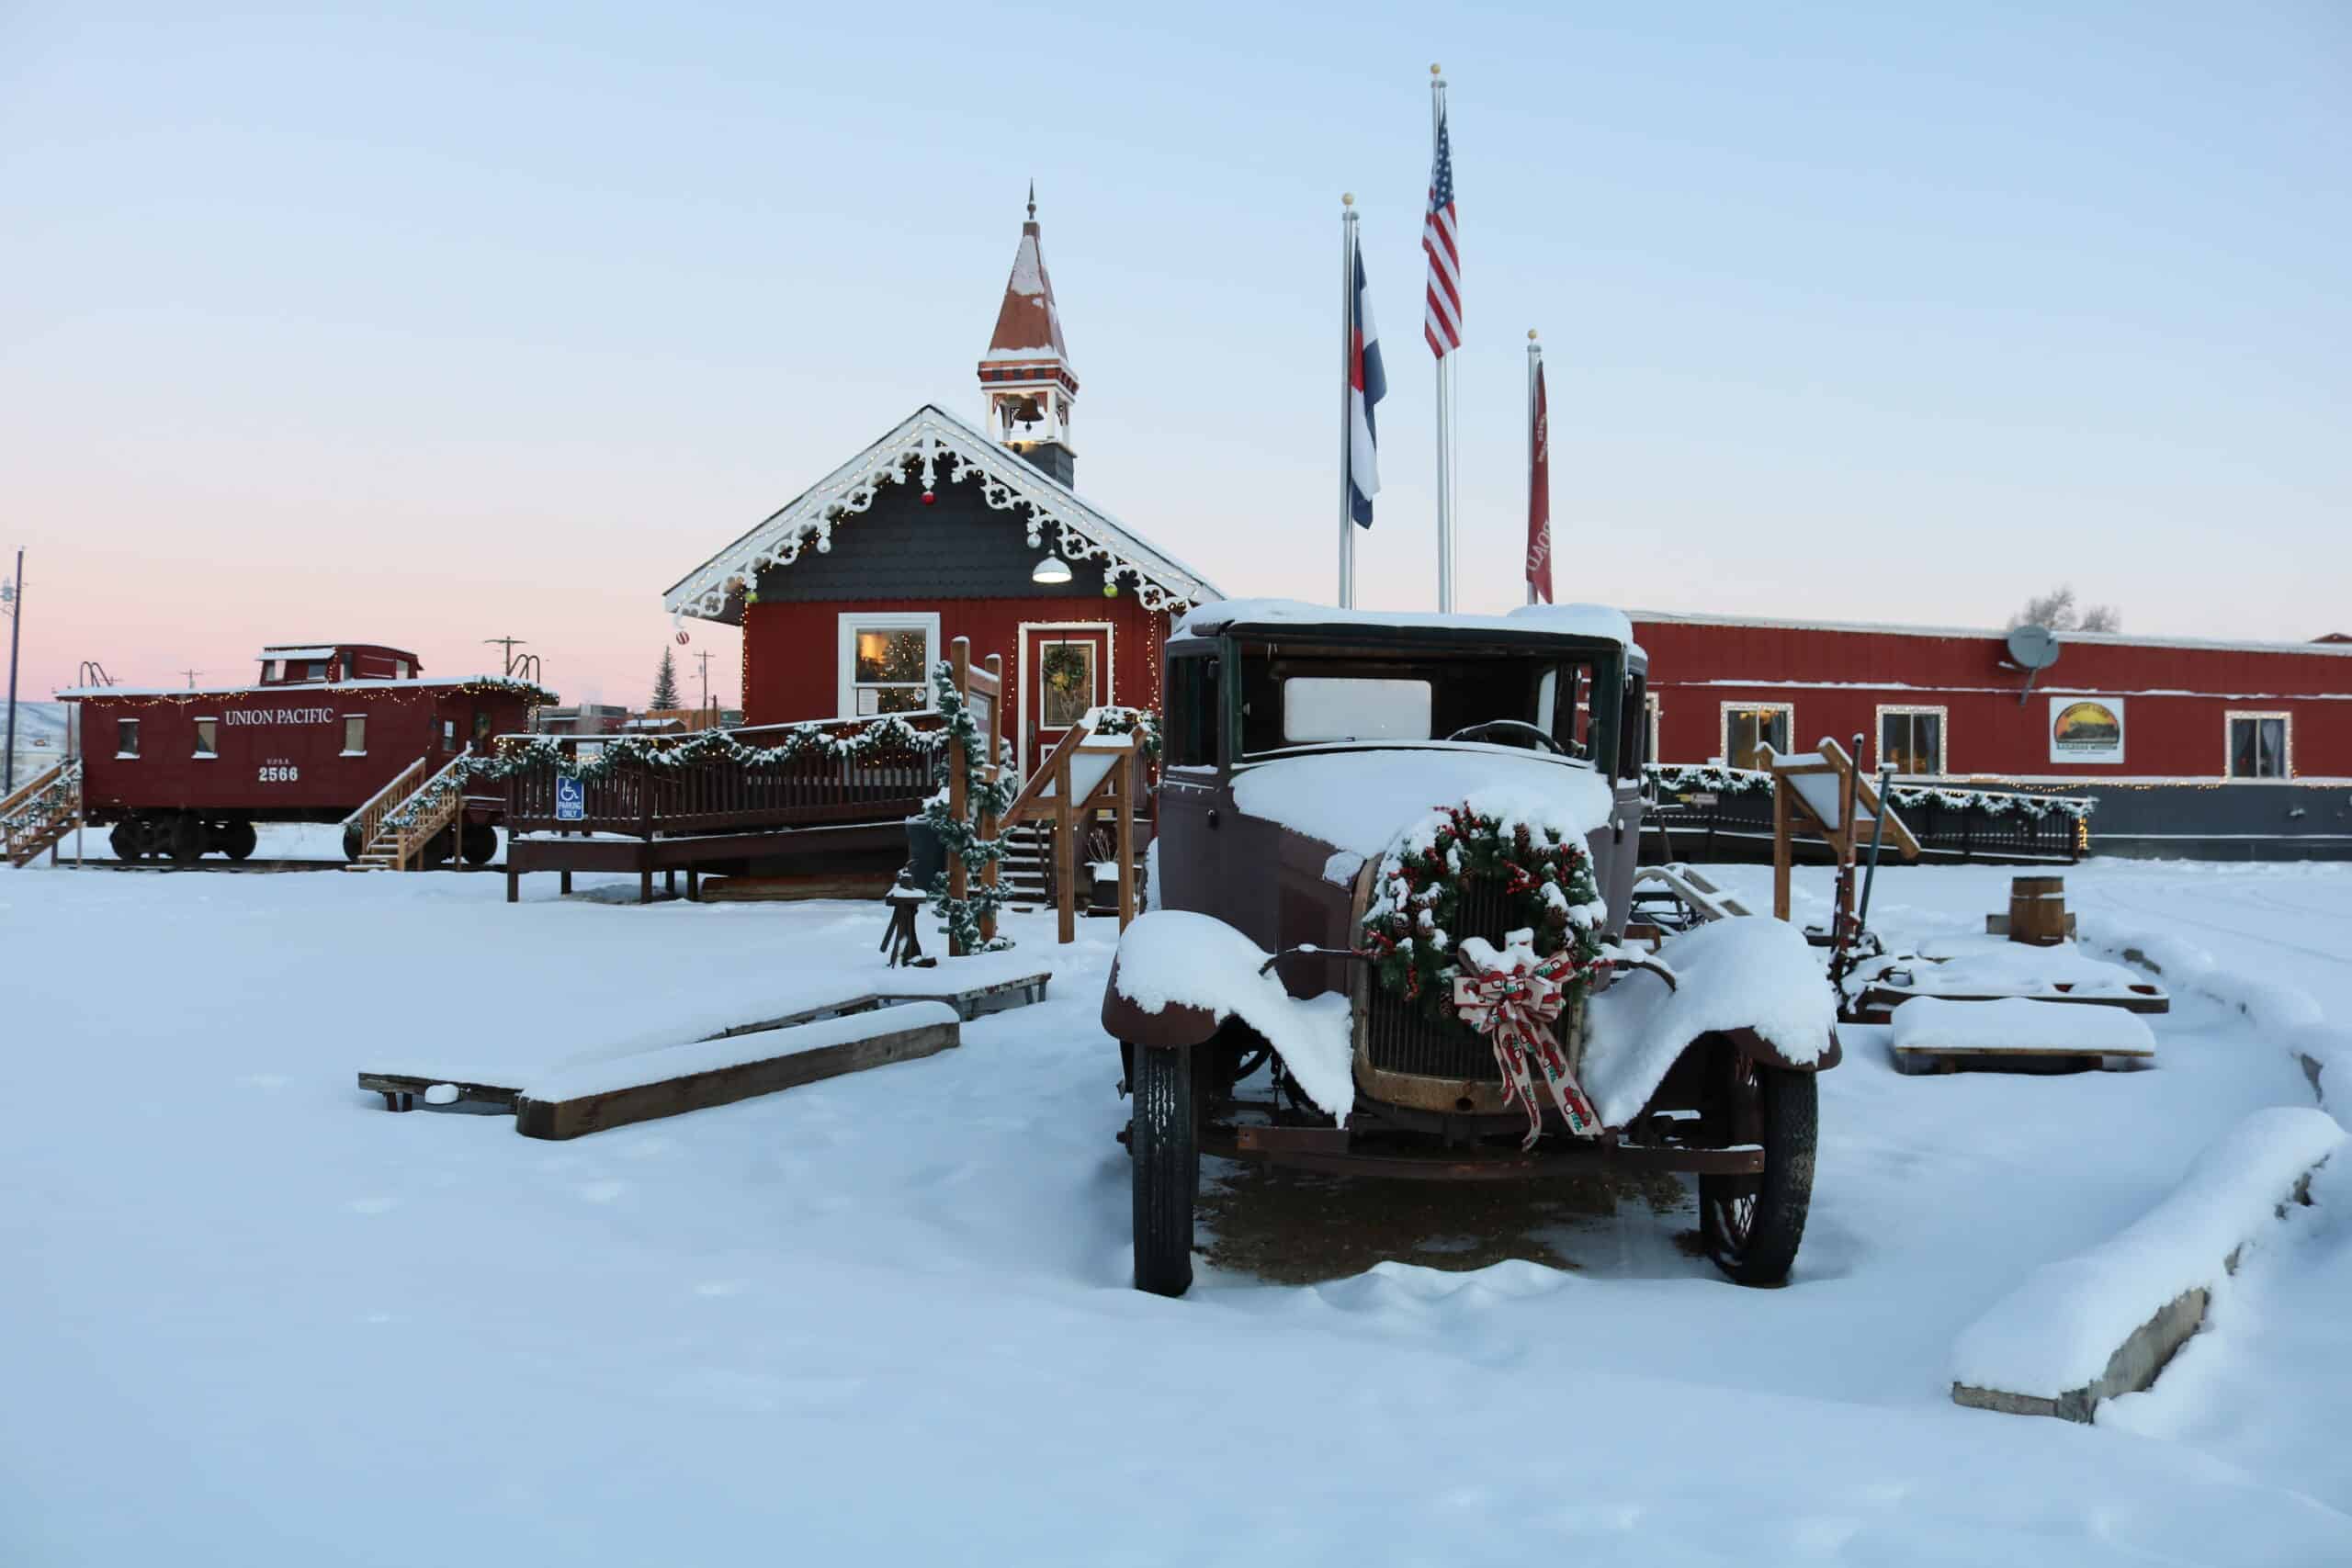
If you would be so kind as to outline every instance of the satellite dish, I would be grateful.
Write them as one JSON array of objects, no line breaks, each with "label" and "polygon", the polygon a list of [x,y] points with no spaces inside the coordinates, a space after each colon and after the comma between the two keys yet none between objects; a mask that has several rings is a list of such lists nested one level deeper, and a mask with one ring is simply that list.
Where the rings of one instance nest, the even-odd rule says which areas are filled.
[{"label": "satellite dish", "polygon": [[2061,651],[2059,637],[2050,628],[2037,625],[2025,625],[2011,630],[2007,636],[2007,648],[2011,660],[2019,667],[2029,671],[2038,671],[2050,668],[2057,661]]}]

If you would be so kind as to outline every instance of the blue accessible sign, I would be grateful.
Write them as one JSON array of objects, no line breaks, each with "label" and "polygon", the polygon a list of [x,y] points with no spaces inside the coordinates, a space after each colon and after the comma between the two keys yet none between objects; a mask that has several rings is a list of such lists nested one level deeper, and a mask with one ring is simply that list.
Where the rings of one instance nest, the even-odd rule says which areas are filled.
[{"label": "blue accessible sign", "polygon": [[584,787],[582,782],[575,777],[559,776],[556,782],[556,799],[555,818],[559,821],[580,821],[584,819]]}]

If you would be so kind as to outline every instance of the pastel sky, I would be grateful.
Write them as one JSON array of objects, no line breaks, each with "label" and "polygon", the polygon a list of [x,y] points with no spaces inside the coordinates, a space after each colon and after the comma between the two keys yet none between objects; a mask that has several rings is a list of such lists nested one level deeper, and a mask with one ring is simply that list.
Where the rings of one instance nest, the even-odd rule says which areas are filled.
[{"label": "pastel sky", "polygon": [[[1548,344],[1562,595],[1657,608],[1996,626],[2031,592],[2068,580],[2145,632],[2298,639],[2352,626],[2352,8],[2304,4],[994,7],[909,2],[886,7],[589,4],[375,7],[0,5],[0,546],[28,549],[23,691],[40,697],[94,658],[122,682],[243,681],[261,643],[340,637],[408,644],[442,674],[486,667],[485,637],[526,637],[566,698],[640,702],[671,629],[658,596],[686,570],[929,399],[967,412],[1031,176],[1076,369],[1080,490],[1237,592],[1329,597],[1336,523],[1338,195],[1356,191],[1391,376],[1378,520],[1359,556],[1363,601],[1408,608],[1433,603],[1431,372],[1419,332],[1430,62],[1451,80],[1469,336],[1460,369],[1463,607],[1517,602],[1524,332]],[[734,635],[693,622],[718,696],[736,694]]]}]

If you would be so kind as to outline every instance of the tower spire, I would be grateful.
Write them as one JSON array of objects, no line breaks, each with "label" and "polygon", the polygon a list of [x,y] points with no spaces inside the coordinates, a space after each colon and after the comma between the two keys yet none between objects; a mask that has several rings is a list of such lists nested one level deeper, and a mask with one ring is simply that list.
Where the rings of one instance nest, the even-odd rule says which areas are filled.
[{"label": "tower spire", "polygon": [[1042,257],[1033,176],[1028,185],[1027,214],[990,343],[978,366],[989,432],[1001,442],[1065,484],[1072,482],[1075,460],[1069,430],[1079,383],[1070,367],[1050,278]]}]

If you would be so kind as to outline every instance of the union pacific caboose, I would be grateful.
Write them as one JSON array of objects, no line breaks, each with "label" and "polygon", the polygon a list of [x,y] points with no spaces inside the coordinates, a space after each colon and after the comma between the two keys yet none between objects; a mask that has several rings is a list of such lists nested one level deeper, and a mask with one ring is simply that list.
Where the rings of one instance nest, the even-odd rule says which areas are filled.
[{"label": "union pacific caboose", "polygon": [[[113,826],[111,846],[124,861],[162,853],[187,863],[214,851],[239,861],[253,853],[256,822],[342,822],[421,760],[429,776],[463,752],[488,755],[492,738],[527,729],[529,710],[554,696],[527,682],[484,675],[426,679],[413,652],[382,645],[343,642],[264,648],[258,681],[250,686],[201,690],[83,687],[58,694],[80,705],[86,820]],[[458,852],[478,865],[496,852],[491,810],[468,810],[454,842],[442,841],[429,860]]]}]

